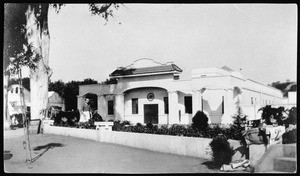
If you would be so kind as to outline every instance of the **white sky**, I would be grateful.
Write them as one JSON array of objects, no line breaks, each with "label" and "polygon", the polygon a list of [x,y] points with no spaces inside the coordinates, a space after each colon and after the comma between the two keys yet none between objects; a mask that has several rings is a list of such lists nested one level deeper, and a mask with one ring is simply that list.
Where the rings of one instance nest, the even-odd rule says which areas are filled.
[{"label": "white sky", "polygon": [[53,9],[49,14],[50,44],[50,56],[49,65],[53,69],[52,82],[60,79],[65,82],[73,80],[81,81],[86,78],[91,78],[100,82],[105,80],[118,66],[126,66],[141,58],[150,58],[162,63],[172,61],[183,70],[182,78],[189,78],[191,70],[195,68],[220,67],[225,65],[237,71],[241,68],[245,77],[266,84],[278,81],[282,82],[288,79],[296,82],[297,62],[297,8],[296,4],[201,4],[164,4],[126,4],[116,11],[114,18],[110,18],[106,25],[104,20],[100,17],[91,15],[86,4],[68,4],[61,9],[60,13],[56,14]]}]

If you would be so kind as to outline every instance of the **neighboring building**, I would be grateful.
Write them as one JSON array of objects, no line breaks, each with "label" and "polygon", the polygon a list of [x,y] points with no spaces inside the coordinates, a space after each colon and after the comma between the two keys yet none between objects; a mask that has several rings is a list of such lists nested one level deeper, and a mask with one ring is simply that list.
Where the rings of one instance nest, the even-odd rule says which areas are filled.
[{"label": "neighboring building", "polygon": [[[15,85],[11,85],[8,92],[8,106],[9,114],[10,116],[16,114],[22,113],[21,104],[20,93],[22,87],[23,91],[24,90],[25,109],[25,110],[30,112],[30,105],[31,107],[30,100],[31,100],[30,95],[30,91],[25,88],[22,86],[20,87],[18,84],[13,84]],[[49,93],[48,91],[48,96],[49,106],[57,106],[64,110],[64,102],[62,98],[56,92],[50,91]]]},{"label": "neighboring building", "polygon": [[65,110],[65,106],[63,98],[59,96],[59,94],[53,91],[49,91],[51,92],[48,92],[48,105],[50,106],[54,106],[58,107],[62,110],[64,111]]},{"label": "neighboring building", "polygon": [[243,111],[248,117],[249,121],[261,118],[257,112],[259,108],[268,104],[281,103],[284,98],[280,90],[270,87],[249,79],[245,79],[243,75],[225,66],[221,68],[215,68],[193,69],[190,80],[181,80],[180,75],[182,71],[177,65],[170,63],[163,64],[156,62],[151,59],[139,59],[132,64],[126,67],[120,67],[111,73],[109,77],[118,79],[118,84],[106,85],[99,84],[89,85],[79,85],[78,108],[80,110],[86,94],[96,94],[98,97],[98,113],[102,116],[104,120],[127,120],[133,123],[146,123],[151,122],[155,124],[191,124],[193,115],[198,111],[203,111],[208,115],[209,123],[232,123],[232,117],[237,111],[236,106],[238,102]]},{"label": "neighboring building", "polygon": [[24,96],[25,110],[28,111],[30,110],[30,93],[27,89],[22,86],[20,88],[20,85],[16,84],[9,86],[8,97],[8,108],[9,114],[10,116],[16,114],[22,113],[22,109],[21,108],[22,106],[20,96],[20,94],[21,88],[24,92]]},{"label": "neighboring building", "polygon": [[292,91],[288,92],[288,97],[283,100],[282,104],[276,105],[279,106],[283,106],[287,109],[294,107],[298,106],[297,105],[297,92],[295,91]]}]

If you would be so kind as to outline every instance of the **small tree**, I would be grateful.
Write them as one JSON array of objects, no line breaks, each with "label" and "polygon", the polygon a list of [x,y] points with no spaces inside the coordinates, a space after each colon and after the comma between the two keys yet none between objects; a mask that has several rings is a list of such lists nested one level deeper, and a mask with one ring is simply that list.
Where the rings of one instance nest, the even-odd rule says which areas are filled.
[{"label": "small tree", "polygon": [[242,140],[242,132],[244,129],[244,127],[246,123],[246,118],[247,116],[243,114],[243,113],[242,109],[240,105],[240,101],[238,100],[236,103],[237,113],[233,116],[231,117],[234,119],[233,124],[234,133],[237,134],[239,139]]},{"label": "small tree", "polygon": [[202,130],[206,130],[208,126],[208,119],[207,115],[203,112],[201,111],[197,111],[197,112],[194,116],[192,120],[193,124],[192,122],[192,127],[195,129]]},{"label": "small tree", "polygon": [[236,113],[233,117],[234,121],[233,122],[234,125],[240,128],[241,128],[245,125],[246,121],[246,119],[247,115],[244,115],[243,111],[240,105],[240,101],[238,100],[236,103],[237,112]]}]

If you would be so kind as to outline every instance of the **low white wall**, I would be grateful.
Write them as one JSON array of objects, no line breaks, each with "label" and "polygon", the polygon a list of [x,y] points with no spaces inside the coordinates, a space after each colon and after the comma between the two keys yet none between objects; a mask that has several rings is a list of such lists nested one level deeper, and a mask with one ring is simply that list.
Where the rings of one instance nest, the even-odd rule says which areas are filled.
[{"label": "low white wall", "polygon": [[[112,143],[122,145],[154,151],[173,154],[203,158],[207,159],[211,159],[211,149],[209,145],[212,139],[205,138],[191,137],[187,137],[164,135],[160,135],[140,133],[123,132],[102,130],[81,129],[75,128],[62,127],[48,126],[44,126],[44,133],[48,133],[88,139],[97,141],[102,142]],[[229,140],[231,146],[235,149],[241,146],[240,145],[239,141]],[[232,161],[246,158],[243,156],[238,152],[233,156]]]}]

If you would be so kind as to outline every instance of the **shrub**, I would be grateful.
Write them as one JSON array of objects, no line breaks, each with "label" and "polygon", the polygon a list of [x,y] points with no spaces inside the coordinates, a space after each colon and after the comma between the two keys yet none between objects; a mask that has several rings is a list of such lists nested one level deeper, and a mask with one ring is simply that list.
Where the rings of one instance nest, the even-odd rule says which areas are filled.
[{"label": "shrub", "polygon": [[181,136],[186,133],[186,128],[182,125],[173,124],[169,129],[168,132],[169,135]]},{"label": "shrub", "polygon": [[288,109],[288,118],[283,122],[286,124],[296,124],[297,122],[297,108],[296,107],[292,107],[289,111]]},{"label": "shrub", "polygon": [[264,119],[266,124],[268,125],[272,125],[271,118],[272,120],[272,118],[277,120],[278,124],[278,125],[282,125],[283,123],[282,118],[283,120],[283,117],[284,107],[272,108],[271,105],[266,105],[266,106],[259,109],[259,111],[262,111],[262,119]]},{"label": "shrub", "polygon": [[123,120],[121,124],[122,126],[129,125],[130,125],[130,121],[125,120],[124,121]]},{"label": "shrub", "polygon": [[282,143],[285,144],[297,143],[297,129],[293,129],[293,130],[287,132],[282,135],[282,141],[283,139]]},{"label": "shrub", "polygon": [[113,131],[121,131],[122,127],[121,123],[119,122],[121,121],[114,121],[114,124],[112,128]]},{"label": "shrub", "polygon": [[234,152],[233,147],[231,147],[229,142],[228,142],[226,137],[222,135],[217,135],[219,136],[214,137],[212,141],[210,142],[210,146],[212,150],[213,161],[216,167],[220,167],[224,164],[228,164],[231,162]]},{"label": "shrub", "polygon": [[200,130],[206,130],[206,129],[208,126],[208,118],[205,113],[201,111],[197,111],[197,112],[192,119],[193,124],[192,122],[193,129],[194,128]]}]

